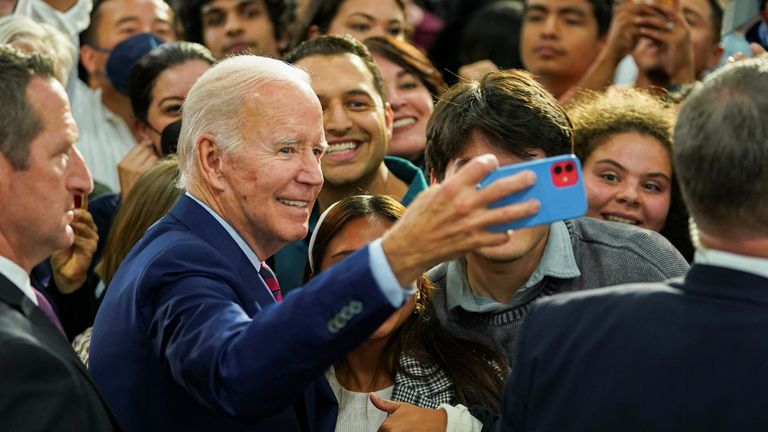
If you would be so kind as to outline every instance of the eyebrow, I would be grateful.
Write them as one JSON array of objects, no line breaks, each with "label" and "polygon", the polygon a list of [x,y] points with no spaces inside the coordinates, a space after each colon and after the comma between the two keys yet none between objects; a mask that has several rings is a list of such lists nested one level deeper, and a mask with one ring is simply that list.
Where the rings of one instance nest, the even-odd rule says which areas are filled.
[{"label": "eyebrow", "polygon": [[344,94],[347,96],[363,96],[368,98],[372,100],[375,100],[374,96],[369,92],[365,90],[361,89],[353,89],[348,91]]},{"label": "eyebrow", "polygon": [[[200,8],[201,14],[205,14],[216,11],[224,11],[225,9],[224,7],[215,5],[208,3]],[[237,8],[252,4],[259,4],[258,0],[241,0],[235,4],[234,8]]]},{"label": "eyebrow", "polygon": [[685,7],[684,8],[683,6],[682,11],[684,15],[691,15],[700,20],[704,20],[704,17],[697,11],[693,9]]},{"label": "eyebrow", "polygon": [[184,99],[183,97],[175,96],[167,96],[169,97],[162,98],[158,103],[158,105],[162,105],[165,102],[170,100],[177,101],[183,101]]},{"label": "eyebrow", "polygon": [[[624,172],[628,171],[626,167],[615,161],[611,159],[603,159],[595,162],[597,164],[603,163],[611,165]],[[663,173],[659,172],[651,172],[653,173],[644,174],[643,177],[659,178],[663,178],[671,182],[670,177]]]},{"label": "eyebrow", "polygon": [[349,15],[349,17],[359,16],[364,18],[370,21],[374,21],[375,19],[373,16],[362,12],[354,12]]}]

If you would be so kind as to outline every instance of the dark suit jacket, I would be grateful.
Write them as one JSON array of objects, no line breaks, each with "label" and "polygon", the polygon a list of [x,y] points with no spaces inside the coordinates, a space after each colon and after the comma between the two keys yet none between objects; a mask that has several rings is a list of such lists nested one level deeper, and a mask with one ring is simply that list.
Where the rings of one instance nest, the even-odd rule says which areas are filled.
[{"label": "dark suit jacket", "polygon": [[34,303],[6,278],[0,274],[0,431],[113,431],[119,428],[81,361],[74,353],[67,340]]},{"label": "dark suit jacket", "polygon": [[184,195],[167,216],[151,227],[122,263],[110,286],[95,320],[89,367],[124,428],[129,431],[215,430],[220,431],[331,431],[336,421],[336,404],[327,382],[322,377],[324,370],[368,337],[394,310],[376,285],[371,272],[367,248],[349,257],[345,262],[321,274],[302,289],[288,295],[278,306],[255,268],[225,230],[205,209]]},{"label": "dark suit jacket", "polygon": [[632,285],[550,297],[535,305],[527,317],[520,337],[518,359],[505,392],[502,418],[496,429],[500,431],[741,431],[768,431],[768,279],[752,274],[714,266],[694,265],[683,281],[666,285]]}]

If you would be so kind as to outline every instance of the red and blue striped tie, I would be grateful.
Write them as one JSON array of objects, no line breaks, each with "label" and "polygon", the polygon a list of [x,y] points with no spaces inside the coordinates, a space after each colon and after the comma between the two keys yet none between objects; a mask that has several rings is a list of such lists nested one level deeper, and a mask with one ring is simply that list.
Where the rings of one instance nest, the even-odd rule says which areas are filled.
[{"label": "red and blue striped tie", "polygon": [[279,303],[282,299],[280,287],[277,279],[275,275],[271,269],[266,263],[262,263],[259,273],[268,287],[276,301]]}]

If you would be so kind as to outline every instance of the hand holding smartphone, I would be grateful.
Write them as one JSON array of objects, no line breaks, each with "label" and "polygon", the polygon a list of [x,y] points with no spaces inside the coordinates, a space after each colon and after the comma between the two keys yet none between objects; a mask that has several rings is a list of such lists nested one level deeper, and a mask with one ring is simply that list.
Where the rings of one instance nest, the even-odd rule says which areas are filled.
[{"label": "hand holding smartphone", "polygon": [[587,209],[587,203],[580,162],[576,156],[571,154],[539,159],[501,167],[492,172],[478,184],[478,188],[482,188],[497,180],[517,173],[524,170],[531,170],[535,172],[537,180],[534,186],[520,192],[508,196],[494,203],[488,207],[495,208],[520,202],[533,198],[538,199],[541,204],[540,211],[533,215],[508,224],[492,226],[490,230],[494,232],[499,232],[552,223],[552,222],[581,216],[585,214]]}]

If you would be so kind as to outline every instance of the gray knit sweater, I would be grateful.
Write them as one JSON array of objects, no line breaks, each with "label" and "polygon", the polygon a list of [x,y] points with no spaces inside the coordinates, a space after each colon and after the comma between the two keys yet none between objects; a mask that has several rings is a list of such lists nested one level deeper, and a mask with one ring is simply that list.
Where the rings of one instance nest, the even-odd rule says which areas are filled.
[{"label": "gray knit sweater", "polygon": [[469,312],[459,307],[448,310],[446,291],[447,284],[459,284],[468,285],[465,268],[466,262],[463,258],[441,264],[429,272],[429,277],[437,286],[433,294],[433,301],[436,314],[450,332],[459,337],[499,347],[508,355],[511,365],[514,361],[517,335],[526,312],[534,300],[554,294],[636,282],[656,282],[683,275],[688,269],[688,264],[682,256],[666,239],[654,232],[622,224],[605,222],[590,218],[582,218],[566,221],[577,266],[582,276],[569,279],[561,279],[548,276],[516,302],[493,312],[479,313]]}]

